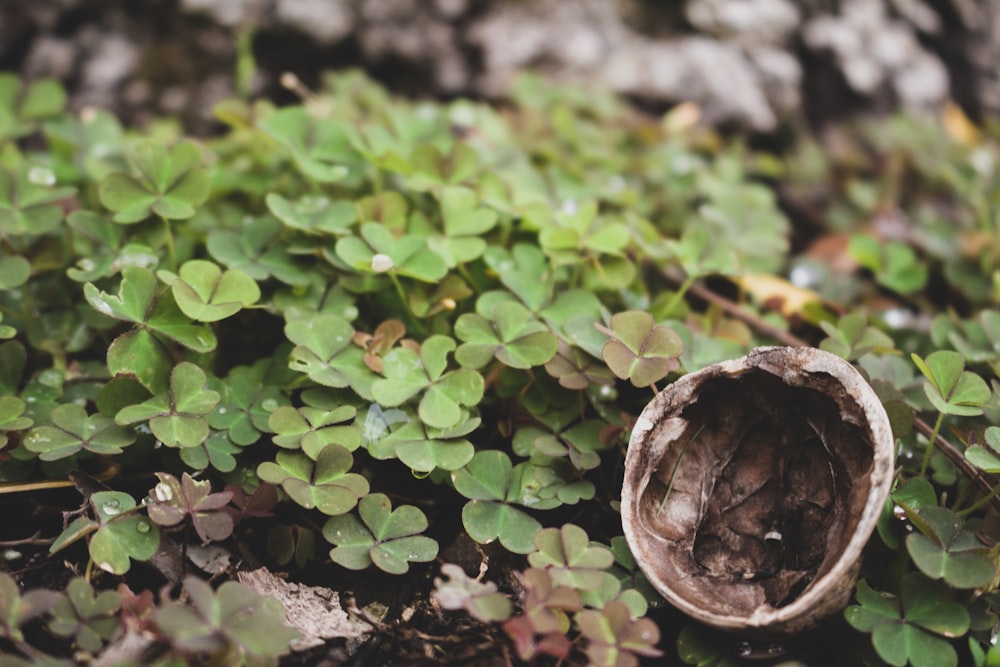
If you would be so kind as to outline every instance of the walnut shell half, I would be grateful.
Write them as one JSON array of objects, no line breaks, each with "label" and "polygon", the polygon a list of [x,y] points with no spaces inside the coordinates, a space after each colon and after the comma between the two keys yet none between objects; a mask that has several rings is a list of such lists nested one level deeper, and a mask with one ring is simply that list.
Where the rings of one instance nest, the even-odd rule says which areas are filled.
[{"label": "walnut shell half", "polygon": [[759,347],[742,358],[719,363],[682,377],[655,397],[641,413],[630,438],[622,497],[622,518],[625,535],[640,568],[669,602],[695,619],[721,629],[776,637],[804,630],[847,605],[860,568],[862,553],[887,499],[894,472],[894,440],[885,410],[872,389],[854,367],[837,356],[813,348]]}]

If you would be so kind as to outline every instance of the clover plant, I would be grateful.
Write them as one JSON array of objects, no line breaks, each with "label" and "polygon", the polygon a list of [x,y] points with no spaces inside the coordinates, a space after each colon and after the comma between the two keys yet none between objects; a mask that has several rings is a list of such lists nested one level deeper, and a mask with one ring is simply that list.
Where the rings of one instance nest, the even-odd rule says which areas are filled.
[{"label": "clover plant", "polygon": [[[618,510],[623,460],[630,430],[654,393],[678,376],[770,343],[819,346],[857,365],[885,405],[898,446],[897,477],[856,590],[829,653],[837,663],[993,665],[997,596],[996,512],[1000,466],[1000,262],[995,130],[953,135],[952,125],[901,118],[859,123],[849,133],[859,150],[831,150],[824,139],[794,136],[774,155],[686,119],[690,104],[657,119],[606,93],[557,85],[529,76],[514,83],[505,103],[398,99],[360,73],[325,74],[312,92],[290,74],[284,80],[299,102],[244,99],[220,102],[214,136],[189,138],[173,121],[126,128],[106,110],[68,110],[60,83],[0,75],[0,496],[18,510],[2,540],[11,575],[0,573],[0,643],[13,664],[66,664],[72,658],[110,661],[126,638],[144,637],[166,653],[152,664],[273,664],[293,649],[279,600],[236,582],[236,563],[253,563],[363,598],[372,584],[391,580],[412,601],[433,595],[442,644],[470,629],[490,641],[464,643],[527,664],[633,665],[668,652],[673,637],[687,664],[739,664],[753,652],[668,612],[624,543]],[[807,643],[793,640],[764,650],[767,659],[809,660]],[[374,633],[410,632],[407,624],[381,618]],[[883,223],[897,210],[907,221],[905,232]],[[40,581],[67,582],[64,592],[43,589]],[[242,80],[252,58],[244,35]],[[408,638],[439,636],[415,626]]]}]

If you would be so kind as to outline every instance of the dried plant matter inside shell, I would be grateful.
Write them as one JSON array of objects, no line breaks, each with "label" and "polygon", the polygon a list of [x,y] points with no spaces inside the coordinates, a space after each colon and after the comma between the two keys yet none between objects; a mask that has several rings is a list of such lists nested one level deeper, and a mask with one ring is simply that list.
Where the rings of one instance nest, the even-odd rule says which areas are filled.
[{"label": "dried plant matter inside shell", "polygon": [[700,620],[724,629],[757,629],[775,634],[799,631],[845,606],[853,588],[862,550],[875,525],[892,479],[893,438],[885,412],[871,388],[850,364],[835,356],[812,348],[759,348],[743,358],[718,364],[683,377],[655,398],[640,416],[630,442],[622,500],[623,523],[633,554],[653,584],[677,607]]}]

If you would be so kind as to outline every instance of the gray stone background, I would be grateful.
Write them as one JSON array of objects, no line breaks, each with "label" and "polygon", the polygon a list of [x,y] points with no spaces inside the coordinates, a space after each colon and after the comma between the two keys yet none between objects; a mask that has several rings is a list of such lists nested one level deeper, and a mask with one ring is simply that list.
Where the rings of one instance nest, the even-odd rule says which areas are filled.
[{"label": "gray stone background", "polygon": [[18,71],[29,77],[54,76],[69,86],[74,107],[93,105],[113,109],[129,122],[139,122],[161,113],[178,114],[193,133],[211,131],[211,105],[233,94],[236,34],[252,28],[258,72],[252,84],[257,94],[280,95],[280,73],[292,70],[308,83],[323,70],[361,66],[396,92],[420,97],[499,96],[516,73],[530,68],[559,80],[581,82],[614,90],[655,111],[689,99],[700,104],[709,122],[764,132],[804,120],[815,126],[861,112],[930,111],[952,98],[974,117],[1000,114],[1000,0],[407,0],[0,0],[0,69]]}]

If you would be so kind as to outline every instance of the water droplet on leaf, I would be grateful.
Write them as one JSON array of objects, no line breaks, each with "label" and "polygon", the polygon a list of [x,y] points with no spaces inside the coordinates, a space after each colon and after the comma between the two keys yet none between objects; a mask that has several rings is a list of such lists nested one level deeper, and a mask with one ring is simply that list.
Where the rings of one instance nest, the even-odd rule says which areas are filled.
[{"label": "water droplet on leaf", "polygon": [[115,516],[121,513],[121,504],[119,500],[114,498],[106,500],[102,503],[102,510],[105,515],[110,516]]},{"label": "water droplet on leaf", "polygon": [[34,166],[28,172],[27,177],[30,182],[37,185],[50,186],[56,184],[56,178],[54,173],[49,168],[38,166]]},{"label": "water droplet on leaf", "polygon": [[136,528],[138,532],[143,533],[148,533],[151,528],[150,524],[146,520],[142,520],[137,523]]}]

